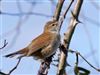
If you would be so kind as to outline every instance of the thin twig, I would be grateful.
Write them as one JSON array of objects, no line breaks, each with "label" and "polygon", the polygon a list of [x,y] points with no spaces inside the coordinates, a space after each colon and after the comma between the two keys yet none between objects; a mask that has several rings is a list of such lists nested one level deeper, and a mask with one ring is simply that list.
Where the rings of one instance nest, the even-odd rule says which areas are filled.
[{"label": "thin twig", "polygon": [[18,60],[17,64],[14,66],[16,67],[14,67],[10,70],[8,74],[5,73],[0,71],[0,75],[9,75],[14,71],[16,70],[22,58],[21,56]]},{"label": "thin twig", "polygon": [[0,71],[0,75],[9,75],[7,74],[6,74]]},{"label": "thin twig", "polygon": [[74,1],[75,0],[71,0],[71,1],[66,10],[64,14],[63,15],[64,19],[65,18],[71,6]]},{"label": "thin twig", "polygon": [[0,75],[9,75],[15,70],[16,70],[22,58],[19,58],[17,63],[15,67],[10,70],[8,74],[6,74],[0,71]]},{"label": "thin twig", "polygon": [[98,69],[95,67],[89,62],[79,53],[79,54],[90,66],[96,70],[100,72],[100,69]]},{"label": "thin twig", "polygon": [[[95,25],[96,26],[100,27],[100,23],[96,20],[94,20],[91,18],[83,14],[81,15],[82,19],[83,19],[88,22]],[[98,14],[99,14],[99,13],[98,12]]]},{"label": "thin twig", "polygon": [[0,49],[2,49],[9,43],[5,41],[7,40],[4,40],[4,44],[1,48],[0,46]]},{"label": "thin twig", "polygon": [[[9,48],[13,47],[13,45],[17,42],[15,41],[19,38],[18,37],[20,34],[21,27],[23,24],[24,23],[29,19],[30,15],[26,15],[23,20],[22,16],[22,14],[19,18],[19,20],[15,28],[3,35],[8,35],[15,31],[16,32],[15,35],[12,40],[11,43],[7,48]],[[28,13],[31,13],[33,9],[33,5],[31,5],[31,6]],[[19,6],[20,4],[19,3],[21,2],[18,2],[18,8],[21,13],[22,11],[21,10],[21,6]]]},{"label": "thin twig", "polygon": [[81,55],[83,54],[81,54],[77,51],[76,51],[69,49],[68,52],[74,53],[80,55],[78,56],[82,57],[82,59],[88,63],[91,67],[95,69],[95,70],[100,72],[100,69],[99,69],[95,67],[89,62],[84,58],[85,57]]},{"label": "thin twig", "polygon": [[[97,4],[100,1],[92,0],[90,1],[94,7],[98,10],[100,10],[100,6]],[[97,2],[97,3],[96,3]]]},{"label": "thin twig", "polygon": [[56,2],[55,4],[55,0],[49,0],[51,4],[51,12],[54,13]]},{"label": "thin twig", "polygon": [[58,21],[59,19],[62,8],[63,4],[65,0],[58,0],[57,6],[54,14],[53,19]]},{"label": "thin twig", "polygon": [[[92,52],[85,54],[84,57],[89,58],[89,57],[93,55],[91,55]],[[81,64],[84,60],[80,59],[81,60],[79,60]],[[71,69],[67,72],[70,73],[71,73],[72,70]],[[96,53],[96,51],[93,52]],[[69,51],[70,53],[70,48]]]},{"label": "thin twig", "polygon": [[46,17],[52,17],[52,15],[46,14],[36,12],[32,12],[26,13],[28,12],[19,13],[15,13],[3,12],[2,10],[1,15],[2,15],[15,16],[20,16],[31,15],[29,16],[34,15]]},{"label": "thin twig", "polygon": [[78,53],[76,53],[76,65],[78,65],[79,61]]},{"label": "thin twig", "polygon": [[96,65],[99,66],[99,63],[98,63],[94,54],[95,49],[94,49],[91,36],[88,29],[87,29],[86,25],[83,25],[83,27],[86,33],[89,43],[91,52],[92,52],[92,57]]},{"label": "thin twig", "polygon": [[17,69],[18,66],[22,58],[19,58],[17,63],[15,67],[9,71],[8,75],[9,75],[16,69]]},{"label": "thin twig", "polygon": [[71,0],[70,4],[69,4],[67,8],[66,6],[66,9],[64,13],[60,19],[61,23],[60,26],[60,30],[62,25],[64,19],[65,19],[68,12],[71,6],[74,1],[75,0]]}]

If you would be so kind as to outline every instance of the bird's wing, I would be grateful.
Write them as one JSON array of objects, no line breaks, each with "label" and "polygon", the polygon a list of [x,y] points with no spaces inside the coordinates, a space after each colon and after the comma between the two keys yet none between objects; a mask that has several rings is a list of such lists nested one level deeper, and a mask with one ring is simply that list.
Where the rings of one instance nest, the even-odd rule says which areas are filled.
[{"label": "bird's wing", "polygon": [[52,37],[50,33],[46,33],[44,34],[45,33],[42,34],[32,41],[30,45],[28,46],[29,50],[29,51],[27,55],[28,56],[30,56],[36,52],[40,50],[42,50],[42,48],[44,48],[50,44]]}]

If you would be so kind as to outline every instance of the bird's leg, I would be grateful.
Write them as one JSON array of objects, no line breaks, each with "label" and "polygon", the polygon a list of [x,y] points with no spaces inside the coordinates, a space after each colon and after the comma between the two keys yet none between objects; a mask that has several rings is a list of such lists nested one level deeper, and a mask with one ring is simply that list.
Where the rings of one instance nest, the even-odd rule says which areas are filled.
[{"label": "bird's leg", "polygon": [[48,73],[48,69],[50,68],[50,64],[52,61],[52,56],[51,56],[47,58],[41,63],[41,64],[38,74],[39,75],[47,75]]}]

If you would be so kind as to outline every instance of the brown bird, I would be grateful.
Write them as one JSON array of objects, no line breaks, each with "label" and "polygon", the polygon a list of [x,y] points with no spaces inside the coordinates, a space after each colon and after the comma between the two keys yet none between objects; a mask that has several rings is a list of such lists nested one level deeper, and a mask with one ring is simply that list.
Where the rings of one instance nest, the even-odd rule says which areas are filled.
[{"label": "brown bird", "polygon": [[51,21],[47,22],[44,28],[44,29],[43,33],[33,40],[32,41],[28,46],[23,49],[20,50],[16,52],[6,55],[5,57],[14,57],[16,55],[21,55],[18,57],[31,56],[32,56],[36,59],[42,59],[43,60],[49,57],[55,53],[60,44],[60,34],[59,30],[60,26],[59,27],[58,21]]}]

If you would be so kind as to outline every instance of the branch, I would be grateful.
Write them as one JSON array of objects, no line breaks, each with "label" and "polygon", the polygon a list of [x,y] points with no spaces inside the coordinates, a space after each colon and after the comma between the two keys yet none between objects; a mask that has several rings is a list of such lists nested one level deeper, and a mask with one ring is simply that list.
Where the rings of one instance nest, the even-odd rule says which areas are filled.
[{"label": "branch", "polygon": [[58,5],[57,3],[56,9],[54,14],[53,19],[58,21],[59,20],[60,14],[63,4],[65,0],[58,0]]},{"label": "branch", "polygon": [[[93,0],[91,1],[90,1],[94,7],[98,10],[100,10],[100,5],[97,4],[99,2],[97,1]],[[96,2],[97,2],[97,3],[96,3]]]},{"label": "branch", "polygon": [[71,39],[75,29],[76,25],[79,23],[78,18],[79,14],[83,1],[84,0],[77,0],[77,2],[72,13],[72,18],[70,22],[69,26],[66,33],[64,34],[64,38],[63,45],[65,48],[63,49],[67,49],[65,53],[62,51],[61,54],[59,65],[57,75],[64,75],[64,73],[66,65],[66,60],[68,56],[66,55],[68,55],[68,51]]},{"label": "branch", "polygon": [[9,75],[7,74],[6,74],[0,71],[0,75]]},{"label": "branch", "polygon": [[15,67],[10,70],[8,74],[9,75],[16,69],[17,69],[18,66],[21,60],[21,58],[19,58],[17,63]]},{"label": "branch", "polygon": [[8,74],[5,73],[0,71],[0,75],[9,75],[15,70],[16,70],[22,58],[20,57],[17,63],[14,68],[11,69]]},{"label": "branch", "polygon": [[5,12],[1,12],[0,14],[3,15],[16,16],[22,16],[31,15],[29,16],[34,15],[47,17],[53,17],[51,15],[45,14],[34,12],[24,13],[26,12],[18,13],[13,13]]},{"label": "branch", "polygon": [[94,59],[95,64],[99,66],[99,64],[96,59],[95,54],[94,55],[95,50],[93,46],[92,39],[88,29],[87,29],[86,25],[83,25],[84,29],[86,33],[87,37],[89,43],[92,56],[93,61]]},{"label": "branch", "polygon": [[100,69],[99,69],[95,67],[89,62],[83,57],[85,56],[81,56],[83,55],[79,53],[79,52],[71,50],[70,48],[68,51],[68,52],[75,53],[77,58],[76,61],[78,65],[78,60],[77,62],[78,58],[78,54],[81,58],[82,57],[83,60],[85,61],[93,68],[97,71],[100,72]]},{"label": "branch", "polygon": [[4,40],[4,44],[1,48],[0,46],[0,49],[2,49],[9,43],[5,41],[7,40]]},{"label": "branch", "polygon": [[[3,35],[5,36],[9,35],[9,37],[11,33],[12,35],[12,32],[15,32],[15,34],[12,40],[10,45],[7,47],[8,49],[12,47],[13,47],[17,40],[20,34],[21,30],[21,26],[24,25],[25,22],[29,19],[30,15],[25,15],[24,19],[22,16],[22,14],[19,18],[18,23],[15,25],[17,26]],[[31,5],[28,11],[28,13],[31,13],[34,7],[32,6],[34,5]],[[22,12],[21,9],[22,8],[18,5],[21,5],[17,3],[19,11]]]},{"label": "branch", "polygon": [[60,19],[61,23],[60,26],[60,30],[62,25],[64,19],[65,19],[68,12],[71,6],[74,1],[75,0],[71,0],[70,4],[69,4],[64,13]]},{"label": "branch", "polygon": [[99,27],[100,27],[100,23],[96,20],[92,20],[94,19],[87,17],[89,16],[86,16],[83,14],[80,16],[86,21]]}]

